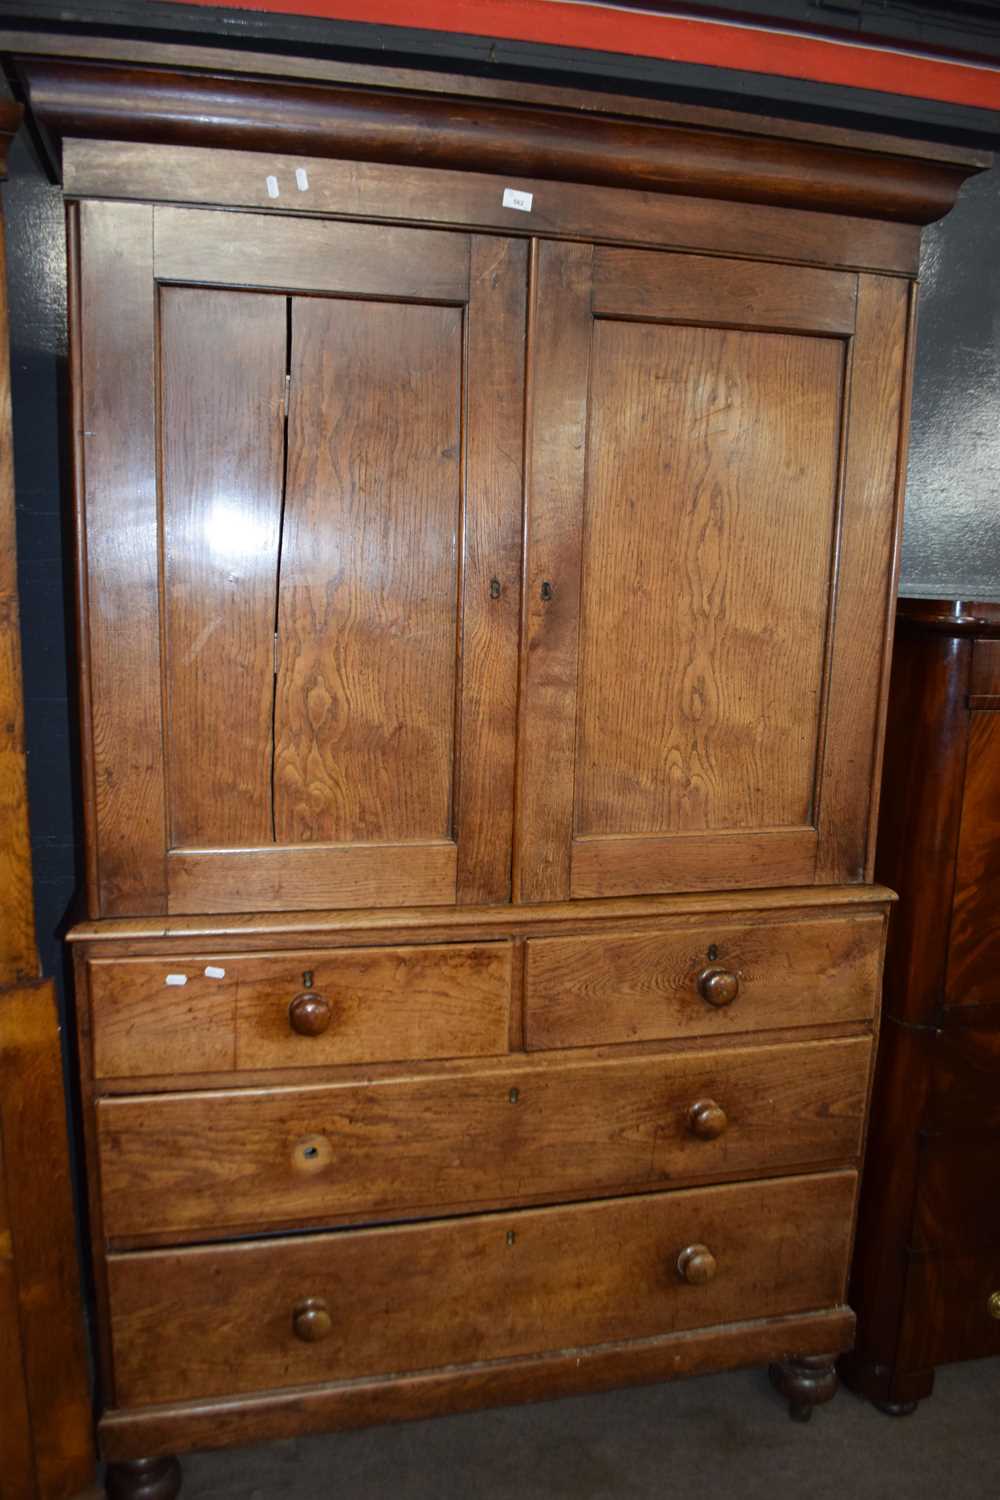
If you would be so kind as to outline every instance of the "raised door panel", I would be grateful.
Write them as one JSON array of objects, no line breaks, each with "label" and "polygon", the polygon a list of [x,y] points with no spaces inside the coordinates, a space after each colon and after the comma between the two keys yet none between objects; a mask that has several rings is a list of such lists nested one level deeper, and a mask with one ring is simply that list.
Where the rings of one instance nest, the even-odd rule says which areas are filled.
[{"label": "raised door panel", "polygon": [[[844,453],[855,425],[863,439],[873,416],[849,417],[858,363],[879,352],[858,347],[858,308],[871,291],[853,275],[662,254],[549,244],[540,250],[536,280],[528,482],[528,555],[517,864],[521,900],[553,900],[679,890],[809,883],[834,877],[827,825],[849,823],[850,854],[864,862],[890,570],[894,487],[879,470],[861,494]],[[892,293],[897,318],[881,356],[882,400],[875,418],[896,422],[906,299]],[[864,759],[843,729],[847,706],[831,694],[835,664],[854,677]],[[867,550],[853,580],[843,577],[842,557],[862,531]],[[858,583],[869,588],[865,640],[853,611]]]},{"label": "raised door panel", "polygon": [[[523,245],[462,235],[164,209],[134,209],[93,203],[82,206],[77,344],[85,414],[144,418],[120,449],[85,448],[81,529],[88,565],[97,873],[91,907],[98,915],[498,901],[509,896],[520,556],[520,484],[526,265]],[[135,287],[113,353],[131,355],[131,386],[111,380],[96,320],[112,312],[115,226],[129,229],[124,251]],[[129,550],[108,558],[114,514],[104,490],[136,476],[144,480],[132,505],[144,513]],[[116,813],[115,787],[124,774],[159,814],[140,829]],[[125,663],[144,718],[137,746],[119,668]],[[123,627],[134,596],[142,605],[134,638]],[[158,414],[159,442],[153,443],[147,407]]]}]

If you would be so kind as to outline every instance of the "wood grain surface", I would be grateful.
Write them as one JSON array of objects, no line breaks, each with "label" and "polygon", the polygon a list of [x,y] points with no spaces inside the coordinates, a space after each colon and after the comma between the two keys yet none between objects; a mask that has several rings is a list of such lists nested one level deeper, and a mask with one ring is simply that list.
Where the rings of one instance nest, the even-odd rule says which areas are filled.
[{"label": "wood grain surface", "polygon": [[160,206],[154,210],[155,240],[154,269],[158,280],[200,282],[376,297],[411,298],[460,303],[467,298],[469,249],[466,236],[383,226],[375,233],[365,225],[237,214]]},{"label": "wood grain surface", "polygon": [[[630,834],[805,827],[811,823],[834,516],[843,356],[837,341],[702,328],[672,328],[604,320],[595,327],[583,575],[576,826],[577,834]],[[672,282],[670,259],[651,256],[666,287]]]},{"label": "wood grain surface", "polygon": [[[854,1174],[847,1172],[559,1208],[273,1242],[111,1257],[110,1273],[119,1403],[137,1405],[399,1373],[642,1338],[738,1320],[749,1306],[761,1318],[834,1306],[842,1298]],[[677,1275],[677,1253],[696,1239],[711,1244],[720,1269],[712,1284],[693,1288]],[[320,1343],[303,1343],[293,1335],[293,1307],[306,1296],[322,1298],[331,1311],[332,1333]]]},{"label": "wood grain surface", "polygon": [[170,847],[251,847],[272,838],[271,777],[274,634],[283,477],[287,299],[220,290],[166,287],[160,293],[164,638]]},{"label": "wood grain surface", "polygon": [[[860,1039],[616,1059],[561,1060],[558,1056],[514,1069],[502,1063],[478,1072],[401,1077],[370,1083],[103,1099],[97,1109],[106,1232],[110,1238],[321,1222],[337,1216],[451,1209],[488,1202],[649,1188],[752,1171],[787,1171],[798,1166],[854,1164],[867,1098],[870,1040]],[[688,1111],[701,1098],[715,1098],[728,1112],[731,1128],[718,1140],[704,1141],[689,1132]]]},{"label": "wood grain surface", "polygon": [[[95,1078],[100,1079],[190,1073],[487,1055],[506,1052],[511,998],[511,945],[494,943],[315,951],[247,956],[222,951],[197,957],[90,961],[88,969]],[[332,1018],[324,1034],[305,1038],[290,1027],[289,1003],[304,990],[317,993],[328,1002]],[[168,974],[186,982],[167,984]]]},{"label": "wood grain surface", "polygon": [[[526,948],[525,1029],[529,1049],[644,1041],[679,1036],[732,1035],[782,1026],[868,1019],[877,1004],[884,924],[877,916],[779,926],[738,926],[724,922],[673,932],[529,940]],[[740,992],[730,1004],[720,1007],[705,1002],[697,988],[700,974],[717,966],[737,976]]]},{"label": "wood grain surface", "polygon": [[984,1005],[1000,1001],[1000,967],[997,944],[998,914],[1000,907],[1000,712],[977,710],[970,714],[963,800],[955,876],[955,893],[946,976],[946,1003],[953,1006]]},{"label": "wood grain surface", "polygon": [[80,271],[77,339],[79,348],[82,490],[77,497],[86,561],[90,716],[84,726],[93,778],[91,827],[96,826],[98,888],[89,897],[92,915],[146,914],[166,910],[164,767],[160,643],[154,346],[155,328],[151,207],[124,203],[79,206]]}]

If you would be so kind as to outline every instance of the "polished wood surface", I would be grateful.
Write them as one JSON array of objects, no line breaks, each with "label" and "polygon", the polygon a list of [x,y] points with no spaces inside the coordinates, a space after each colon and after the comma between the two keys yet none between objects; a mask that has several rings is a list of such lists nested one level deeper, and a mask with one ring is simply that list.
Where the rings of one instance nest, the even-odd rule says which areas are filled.
[{"label": "polished wood surface", "polygon": [[[854,1176],[841,1173],[417,1225],[357,1231],[330,1237],[112,1257],[111,1266],[118,1401],[132,1405],[188,1399],[494,1360],[659,1335],[738,1320],[749,1305],[762,1318],[836,1305],[842,1294]],[[302,1295],[325,1302],[333,1327],[319,1343],[296,1339],[293,1303]],[[700,1236],[712,1242],[719,1274],[708,1275],[707,1256],[679,1271],[677,1260]]]},{"label": "polished wood surface", "polygon": [[[205,1231],[324,1221],[627,1190],[820,1164],[852,1165],[858,1156],[868,1085],[870,1041],[858,1039],[611,1059],[545,1060],[358,1083],[102,1099],[97,1107],[105,1229],[111,1240],[165,1233],[184,1238]],[[689,1108],[705,1096],[719,1101],[729,1115],[729,1129],[717,1140],[702,1140],[689,1129]]]},{"label": "polished wood surface", "polygon": [[53,134],[228,148],[235,146],[422,166],[523,173],[530,176],[668,192],[679,189],[705,197],[778,204],[919,224],[939,218],[950,209],[964,179],[987,163],[954,150],[950,161],[833,147],[786,132],[772,138],[584,114],[580,112],[389,91],[363,91],[207,75],[36,59],[26,63],[33,112]]},{"label": "polished wood surface", "polygon": [[286,322],[284,299],[226,291],[165,287],[160,291],[159,314],[162,403],[161,417],[165,704],[170,732],[167,741],[168,840],[172,848],[258,845],[272,838],[270,741],[274,708],[273,667],[277,577],[275,565],[282,523]]},{"label": "polished wood surface", "polygon": [[[525,1017],[527,1047],[538,1048],[646,1041],[667,1037],[705,1035],[734,1036],[774,1026],[869,1019],[877,998],[884,924],[878,917],[740,928],[722,924],[668,933],[532,940],[527,943]],[[703,975],[727,975],[733,978],[723,991],[718,979],[705,985]]]},{"label": "polished wood surface", "polygon": [[[91,960],[88,967],[95,1076],[99,1079],[186,1073],[493,1055],[506,1050],[509,1027],[512,955],[509,943],[322,951],[252,957],[219,952],[194,959]],[[326,1009],[326,1024],[310,1035],[295,1024],[294,1010],[307,988]]]},{"label": "polished wood surface", "polygon": [[1000,905],[1000,713],[994,710],[974,710],[970,715],[961,820],[955,872],[956,891],[950,936],[946,982],[946,1003],[950,1005],[979,1005],[1000,1000],[1000,960],[997,943],[998,914]]},{"label": "polished wood surface", "polygon": [[859,1347],[843,1367],[850,1382],[883,1406],[908,1406],[932,1393],[935,1364],[998,1352],[997,1324],[988,1313],[1000,1228],[995,1211],[1000,1114],[996,1104],[1000,1002],[996,937],[999,739],[997,712],[972,706],[990,696],[972,689],[990,685],[991,647],[1000,633],[1000,610],[964,601],[903,599],[899,602],[877,871],[901,890],[898,917],[891,925],[886,968],[887,1020],[882,1033],[851,1295],[859,1313]]}]

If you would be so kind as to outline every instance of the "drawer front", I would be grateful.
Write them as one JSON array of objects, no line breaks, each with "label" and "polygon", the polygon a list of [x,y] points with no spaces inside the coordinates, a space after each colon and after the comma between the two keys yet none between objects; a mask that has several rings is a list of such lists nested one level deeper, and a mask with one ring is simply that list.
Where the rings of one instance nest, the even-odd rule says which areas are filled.
[{"label": "drawer front", "polygon": [[[645,1337],[711,1325],[828,1308],[843,1301],[855,1175],[844,1172],[464,1219],[191,1250],[141,1252],[110,1257],[109,1278],[117,1405],[124,1406],[217,1396],[485,1361]],[[695,1244],[705,1247],[715,1266],[711,1279],[692,1285],[678,1271],[678,1257]],[[687,1257],[691,1276],[707,1275],[712,1264],[703,1254]]]},{"label": "drawer front", "polygon": [[528,942],[525,979],[526,1043],[531,1050],[702,1035],[723,1035],[776,1027],[848,1022],[873,1016],[880,979],[884,921],[878,914],[784,923],[710,925],[633,935],[539,939]]},{"label": "drawer front", "polygon": [[113,1238],[291,1226],[351,1217],[383,1216],[648,1188],[751,1172],[854,1164],[860,1147],[871,1043],[860,1039],[600,1060],[541,1061],[370,1082],[104,1099],[97,1106],[105,1230]]},{"label": "drawer front", "polygon": [[508,1049],[511,984],[511,944],[499,942],[467,945],[418,946],[211,957],[183,961],[172,958],[89,961],[95,1077],[105,1079],[323,1065],[497,1055]]}]

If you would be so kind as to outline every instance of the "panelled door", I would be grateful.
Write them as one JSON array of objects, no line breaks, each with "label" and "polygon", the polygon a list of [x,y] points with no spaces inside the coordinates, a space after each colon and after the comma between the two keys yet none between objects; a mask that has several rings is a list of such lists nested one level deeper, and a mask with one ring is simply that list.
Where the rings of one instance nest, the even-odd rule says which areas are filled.
[{"label": "panelled door", "polygon": [[520,565],[526,246],[500,237],[141,205],[86,203],[79,208],[76,379],[89,667],[93,912],[100,915],[504,901],[509,898]]},{"label": "panelled door", "polygon": [[908,287],[890,278],[641,250],[544,243],[538,248],[529,361],[528,530],[515,891],[525,901],[866,879],[882,644],[887,622]]}]

